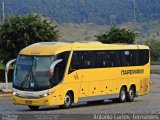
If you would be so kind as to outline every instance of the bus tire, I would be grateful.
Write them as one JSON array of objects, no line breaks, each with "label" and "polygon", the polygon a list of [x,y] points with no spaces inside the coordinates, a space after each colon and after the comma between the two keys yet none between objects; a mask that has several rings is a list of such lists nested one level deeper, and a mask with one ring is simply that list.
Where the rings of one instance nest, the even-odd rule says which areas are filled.
[{"label": "bus tire", "polygon": [[127,102],[133,102],[135,95],[135,90],[133,86],[131,86],[128,93],[127,94]]},{"label": "bus tire", "polygon": [[127,91],[125,87],[122,87],[119,94],[119,102],[122,103],[126,102],[127,98]]},{"label": "bus tire", "polygon": [[70,108],[73,102],[73,97],[71,93],[69,91],[65,96],[64,100],[64,104],[59,107],[66,109]]},{"label": "bus tire", "polygon": [[28,105],[28,106],[30,109],[31,110],[35,111],[39,109],[39,106],[34,106]]}]

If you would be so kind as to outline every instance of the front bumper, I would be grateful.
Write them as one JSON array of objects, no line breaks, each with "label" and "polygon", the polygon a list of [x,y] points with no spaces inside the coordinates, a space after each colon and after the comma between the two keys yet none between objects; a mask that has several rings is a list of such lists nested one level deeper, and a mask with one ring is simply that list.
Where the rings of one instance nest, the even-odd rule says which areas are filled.
[{"label": "front bumper", "polygon": [[[14,95],[12,95],[12,100],[13,104],[18,105],[25,105],[40,106],[53,106],[60,105],[64,104],[64,100],[60,97],[58,97],[51,95],[41,98],[35,99],[24,98],[18,97]],[[28,101],[32,101],[30,103],[26,102]]]}]

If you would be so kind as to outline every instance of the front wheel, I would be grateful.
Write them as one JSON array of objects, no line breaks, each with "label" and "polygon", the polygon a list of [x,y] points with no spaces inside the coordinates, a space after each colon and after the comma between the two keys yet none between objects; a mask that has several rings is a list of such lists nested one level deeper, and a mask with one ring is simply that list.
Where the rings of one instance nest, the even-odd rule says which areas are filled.
[{"label": "front wheel", "polygon": [[70,108],[73,102],[73,97],[71,93],[67,93],[65,96],[64,101],[64,105],[60,106],[62,108],[66,109]]},{"label": "front wheel", "polygon": [[31,110],[35,111],[39,109],[39,106],[34,106],[28,105],[28,106],[30,109]]}]

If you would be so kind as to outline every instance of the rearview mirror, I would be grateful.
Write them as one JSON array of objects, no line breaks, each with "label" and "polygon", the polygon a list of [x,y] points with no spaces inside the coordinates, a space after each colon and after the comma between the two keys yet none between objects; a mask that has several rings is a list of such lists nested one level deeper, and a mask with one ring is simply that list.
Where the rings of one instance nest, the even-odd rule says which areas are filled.
[{"label": "rearview mirror", "polygon": [[55,61],[51,64],[50,68],[49,75],[53,75],[54,73],[54,69],[56,65],[62,61],[62,59],[59,59]]}]

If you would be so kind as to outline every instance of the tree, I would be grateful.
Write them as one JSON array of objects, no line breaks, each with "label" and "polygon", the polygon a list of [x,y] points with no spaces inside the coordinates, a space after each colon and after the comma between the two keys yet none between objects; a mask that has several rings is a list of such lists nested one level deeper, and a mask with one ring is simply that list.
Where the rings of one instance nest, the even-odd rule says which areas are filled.
[{"label": "tree", "polygon": [[18,16],[14,16],[8,17],[5,21],[0,27],[0,61],[1,59],[4,65],[7,61],[16,57],[20,50],[29,45],[38,42],[45,42],[58,41],[59,33],[57,27],[47,20],[43,18],[38,15],[28,14],[29,15]]},{"label": "tree", "polygon": [[154,60],[155,62],[160,60],[160,41],[156,40],[152,38],[149,40],[147,40],[143,43],[148,46],[149,46],[150,50],[150,55],[152,63]]},{"label": "tree", "polygon": [[132,44],[135,40],[137,36],[137,32],[136,34],[135,32],[128,29],[128,30],[124,28],[122,28],[122,29],[115,26],[111,27],[111,28],[109,32],[104,32],[106,33],[99,34],[95,36],[97,40],[103,43],[111,44],[112,43],[123,43]]}]

